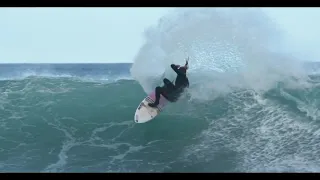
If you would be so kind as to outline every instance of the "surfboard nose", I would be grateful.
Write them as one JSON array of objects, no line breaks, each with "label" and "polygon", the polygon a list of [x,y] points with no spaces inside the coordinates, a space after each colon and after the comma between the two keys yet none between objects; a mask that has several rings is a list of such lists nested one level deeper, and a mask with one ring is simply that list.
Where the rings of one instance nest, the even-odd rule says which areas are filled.
[{"label": "surfboard nose", "polygon": [[158,106],[154,108],[149,106],[148,103],[153,103],[154,101],[154,99],[152,99],[152,95],[148,95],[150,96],[145,97],[139,105],[136,110],[134,117],[134,122],[137,123],[144,123],[149,121],[156,117],[162,110],[166,103],[167,102],[166,99],[161,96],[160,98],[160,102]]}]

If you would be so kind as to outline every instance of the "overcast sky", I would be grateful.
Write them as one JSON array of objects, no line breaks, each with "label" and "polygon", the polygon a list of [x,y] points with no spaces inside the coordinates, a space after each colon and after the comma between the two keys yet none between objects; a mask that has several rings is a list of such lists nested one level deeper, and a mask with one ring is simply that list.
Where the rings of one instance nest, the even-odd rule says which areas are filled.
[{"label": "overcast sky", "polygon": [[[153,24],[170,9],[167,8],[0,8],[0,63],[13,63],[22,62],[26,63],[30,62],[43,63],[55,62],[59,63],[74,62],[101,62],[105,63],[116,62],[132,62],[134,56],[143,42],[142,35],[145,28]],[[294,9],[284,8],[267,9],[271,16],[275,18],[300,42],[317,57],[320,39],[319,33],[320,31],[320,9],[314,8],[298,8]]]}]

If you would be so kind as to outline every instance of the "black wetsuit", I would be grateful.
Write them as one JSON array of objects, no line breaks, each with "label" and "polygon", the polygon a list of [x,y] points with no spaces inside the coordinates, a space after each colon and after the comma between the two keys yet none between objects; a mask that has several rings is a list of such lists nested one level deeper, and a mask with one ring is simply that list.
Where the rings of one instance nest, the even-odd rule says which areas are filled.
[{"label": "black wetsuit", "polygon": [[165,77],[164,81],[163,79],[164,85],[163,87],[159,87],[159,86],[155,88],[155,93],[156,99],[154,103],[149,103],[149,106],[154,107],[155,107],[159,104],[160,94],[164,96],[168,101],[173,102],[177,101],[183,92],[185,88],[189,87],[189,81],[186,75],[186,70],[182,68],[178,69],[177,65],[171,64],[171,68],[177,73],[177,76],[174,84],[167,79]]}]

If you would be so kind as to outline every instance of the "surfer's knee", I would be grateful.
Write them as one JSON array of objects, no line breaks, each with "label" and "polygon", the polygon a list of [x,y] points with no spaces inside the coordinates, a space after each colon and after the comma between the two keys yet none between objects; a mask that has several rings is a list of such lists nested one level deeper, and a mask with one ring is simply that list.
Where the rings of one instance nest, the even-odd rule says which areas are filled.
[{"label": "surfer's knee", "polygon": [[158,85],[155,89],[155,91],[161,92],[162,90],[163,89],[159,86]]}]

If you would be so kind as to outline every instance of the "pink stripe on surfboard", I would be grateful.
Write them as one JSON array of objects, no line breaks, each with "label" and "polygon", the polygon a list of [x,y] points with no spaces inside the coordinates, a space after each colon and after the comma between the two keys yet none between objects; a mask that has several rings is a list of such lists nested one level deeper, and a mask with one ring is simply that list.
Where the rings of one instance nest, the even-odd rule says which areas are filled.
[{"label": "pink stripe on surfboard", "polygon": [[[161,95],[160,94],[160,99],[159,104],[161,107],[165,106],[167,104],[168,100],[167,100]],[[154,91],[148,95],[151,99],[155,101],[155,92]]]}]

